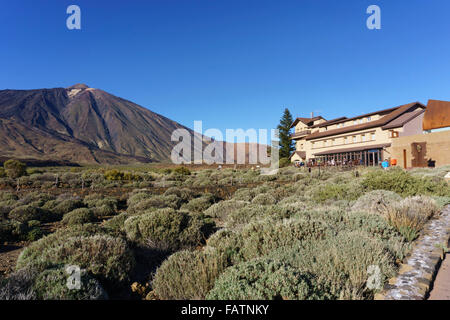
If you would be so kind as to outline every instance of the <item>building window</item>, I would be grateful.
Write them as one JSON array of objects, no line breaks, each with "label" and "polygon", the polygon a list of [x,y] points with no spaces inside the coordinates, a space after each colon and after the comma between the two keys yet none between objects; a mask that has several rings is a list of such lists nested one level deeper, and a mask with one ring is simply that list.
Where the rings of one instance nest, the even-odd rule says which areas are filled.
[{"label": "building window", "polygon": [[372,133],[371,136],[371,140],[374,141],[375,141],[375,133]]},{"label": "building window", "polygon": [[371,121],[371,117],[369,117],[371,116],[367,117],[367,122]]},{"label": "building window", "polygon": [[364,134],[360,137],[362,137],[362,142],[365,142],[366,140],[366,135]]},{"label": "building window", "polygon": [[357,137],[355,136],[353,136],[353,143],[356,143],[357,141]]},{"label": "building window", "polygon": [[331,146],[333,146],[335,142],[335,140],[333,138],[331,141]]}]

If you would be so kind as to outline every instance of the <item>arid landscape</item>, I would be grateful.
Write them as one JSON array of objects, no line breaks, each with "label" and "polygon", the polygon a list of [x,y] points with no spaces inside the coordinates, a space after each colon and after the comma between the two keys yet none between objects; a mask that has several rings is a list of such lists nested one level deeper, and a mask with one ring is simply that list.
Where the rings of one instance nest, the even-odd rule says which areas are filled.
[{"label": "arid landscape", "polygon": [[[324,170],[286,167],[273,176],[263,176],[254,168],[199,169],[144,165],[133,167],[74,167],[28,168],[27,174],[17,179],[1,177],[0,265],[2,272],[0,299],[226,299],[372,299],[381,288],[367,288],[368,266],[378,265],[382,285],[397,274],[400,262],[407,256],[425,224],[438,215],[444,206],[450,203],[450,188],[443,178],[449,168],[404,170],[397,168],[386,171],[376,168],[328,168]],[[81,267],[83,287],[79,290],[70,290],[66,287],[67,275],[64,269],[68,264]]]}]

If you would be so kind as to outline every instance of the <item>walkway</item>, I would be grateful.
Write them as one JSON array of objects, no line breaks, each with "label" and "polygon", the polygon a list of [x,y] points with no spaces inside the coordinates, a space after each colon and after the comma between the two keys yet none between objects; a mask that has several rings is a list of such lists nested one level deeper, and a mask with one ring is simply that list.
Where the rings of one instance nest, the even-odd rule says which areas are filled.
[{"label": "walkway", "polygon": [[431,300],[450,300],[450,254],[447,254],[444,260],[441,265],[433,285],[433,288],[428,299]]}]

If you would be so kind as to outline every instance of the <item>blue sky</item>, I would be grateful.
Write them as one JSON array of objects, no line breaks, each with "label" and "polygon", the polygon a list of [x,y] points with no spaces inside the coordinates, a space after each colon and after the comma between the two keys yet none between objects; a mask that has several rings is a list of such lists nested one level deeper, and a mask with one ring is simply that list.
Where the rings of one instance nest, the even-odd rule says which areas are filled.
[{"label": "blue sky", "polygon": [[[20,89],[64,87],[81,82],[135,102],[192,128],[194,120],[203,120],[203,128],[272,128],[276,126],[284,108],[288,107],[294,116],[308,116],[312,111],[329,119],[344,115],[351,116],[415,101],[426,103],[428,99],[450,100],[450,0],[369,0],[205,0],[87,1],[81,0],[1,1],[0,13],[0,89]],[[67,30],[66,25],[66,8],[72,4],[80,5],[82,15],[82,30]],[[382,30],[366,29],[366,8],[372,4],[380,5]]]}]

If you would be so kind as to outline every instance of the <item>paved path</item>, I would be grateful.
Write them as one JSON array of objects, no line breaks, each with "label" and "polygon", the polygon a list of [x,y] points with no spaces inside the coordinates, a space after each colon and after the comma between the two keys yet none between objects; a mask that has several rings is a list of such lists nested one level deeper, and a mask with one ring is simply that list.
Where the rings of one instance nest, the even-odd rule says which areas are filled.
[{"label": "paved path", "polygon": [[450,254],[447,254],[437,274],[435,281],[433,285],[433,289],[430,293],[429,300],[450,300]]}]

